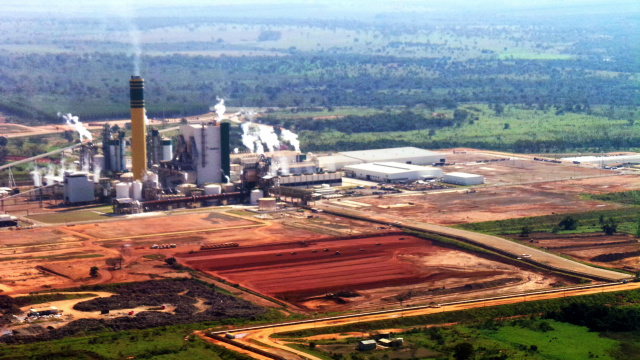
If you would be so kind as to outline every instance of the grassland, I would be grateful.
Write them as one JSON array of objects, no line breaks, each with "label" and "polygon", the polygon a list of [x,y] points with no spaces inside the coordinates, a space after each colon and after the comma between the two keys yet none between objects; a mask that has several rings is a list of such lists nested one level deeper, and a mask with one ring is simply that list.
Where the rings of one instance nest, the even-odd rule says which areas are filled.
[{"label": "grassland", "polygon": [[[600,326],[597,320],[576,324],[577,319],[565,318],[573,323],[555,320],[558,314],[571,314],[571,308],[596,309],[604,304],[613,311],[635,312],[640,298],[640,291],[628,291],[549,300],[427,315],[418,317],[399,318],[362,324],[358,323],[338,327],[322,328],[271,335],[298,344],[293,347],[313,354],[322,353],[322,358],[353,360],[362,359],[415,358],[419,351],[430,351],[433,355],[420,357],[443,359],[450,358],[459,343],[468,343],[474,349],[476,359],[574,359],[578,360],[594,358],[607,359],[636,359],[639,340],[637,332],[629,332],[627,327],[615,330],[615,320],[611,319],[608,325],[614,331],[600,332],[590,328]],[[401,349],[381,349],[371,352],[354,352],[355,344],[360,338],[314,340],[315,345],[310,349],[303,337],[324,334],[345,334],[351,332],[375,335],[377,329],[405,329],[392,335],[405,339]]]},{"label": "grassland", "polygon": [[140,358],[147,358],[171,360],[193,359],[234,360],[247,360],[251,358],[232,352],[206,342],[195,336],[189,336],[192,329],[184,327],[174,327],[170,328],[158,328],[149,330],[131,331],[126,331],[115,333],[106,333],[97,335],[24,345],[1,346],[0,351],[0,359],[98,359],[104,360],[111,359]]},{"label": "grassland", "polygon": [[51,213],[47,213],[30,215],[26,218],[40,222],[51,224],[62,224],[71,222],[92,221],[101,220],[107,218],[105,213],[97,211],[89,210],[91,211],[76,211],[72,213],[61,212]]},{"label": "grassland", "polygon": [[[506,106],[503,113],[497,114],[486,105],[480,104],[471,104],[459,107],[470,113],[469,120],[459,126],[447,127],[434,131],[428,129],[402,132],[358,133],[347,134],[336,131],[316,132],[301,131],[301,141],[309,150],[350,149],[363,149],[372,144],[409,145],[430,148],[462,146],[511,150],[519,152],[558,152],[567,149],[580,149],[599,148],[604,150],[625,147],[635,148],[640,147],[634,139],[640,136],[640,124],[630,120],[637,119],[637,114],[630,118],[605,116],[605,109],[598,108],[592,114],[576,113],[567,113],[557,114],[557,110],[553,108],[545,110],[528,109],[518,106]],[[452,118],[454,110],[436,109],[436,111]],[[414,112],[430,113],[430,110],[415,108]],[[389,111],[389,117],[393,116],[395,112]]]},{"label": "grassland", "polygon": [[621,209],[601,211],[592,211],[583,213],[565,214],[556,214],[552,215],[483,222],[456,225],[457,228],[489,234],[495,235],[502,234],[511,234],[520,233],[523,227],[528,227],[533,231],[548,232],[552,231],[565,218],[569,216],[579,221],[580,224],[576,230],[563,230],[559,233],[575,233],[602,232],[600,218],[607,219],[611,218],[617,221],[618,227],[618,232],[636,234],[639,212],[639,208],[635,207],[629,207]]}]

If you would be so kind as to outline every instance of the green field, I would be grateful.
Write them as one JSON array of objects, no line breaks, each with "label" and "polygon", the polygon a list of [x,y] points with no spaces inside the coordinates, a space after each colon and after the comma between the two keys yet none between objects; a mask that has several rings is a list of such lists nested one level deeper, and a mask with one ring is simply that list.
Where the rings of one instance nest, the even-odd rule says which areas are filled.
[{"label": "green field", "polygon": [[107,213],[96,210],[82,210],[84,211],[62,212],[36,214],[27,216],[28,219],[34,220],[40,222],[52,224],[61,224],[73,222],[104,220],[109,219],[109,215]]},{"label": "green field", "polygon": [[[606,109],[596,108],[591,114],[577,113],[567,113],[557,114],[557,110],[552,108],[544,110],[528,109],[521,106],[506,106],[503,113],[499,114],[482,104],[459,106],[470,114],[468,120],[457,125],[433,130],[429,129],[399,132],[346,133],[328,130],[320,132],[300,131],[300,138],[304,148],[312,151],[325,150],[342,150],[365,149],[374,146],[414,146],[428,148],[468,147],[536,153],[599,149],[603,151],[623,148],[636,149],[640,148],[640,142],[634,140],[640,137],[640,123],[635,123],[636,115],[629,119],[613,117],[609,114],[605,116]],[[437,113],[445,114],[449,119],[453,118],[454,110],[436,109]],[[432,111],[426,109],[414,108],[412,112],[428,114]],[[282,119],[293,118],[295,114],[288,114]],[[394,111],[388,112],[389,119],[393,119]],[[330,112],[323,116],[330,116]]]},{"label": "green field", "polygon": [[559,230],[558,232],[563,234],[574,233],[602,232],[600,221],[601,216],[604,220],[611,218],[618,222],[618,232],[633,234],[637,234],[637,225],[640,218],[640,208],[634,206],[621,209],[568,214],[560,214],[532,217],[464,224],[454,226],[461,229],[495,235],[504,234],[515,234],[520,233],[523,227],[528,226],[532,232],[550,232],[554,230],[562,220],[569,216],[579,221],[579,227],[575,230]]}]

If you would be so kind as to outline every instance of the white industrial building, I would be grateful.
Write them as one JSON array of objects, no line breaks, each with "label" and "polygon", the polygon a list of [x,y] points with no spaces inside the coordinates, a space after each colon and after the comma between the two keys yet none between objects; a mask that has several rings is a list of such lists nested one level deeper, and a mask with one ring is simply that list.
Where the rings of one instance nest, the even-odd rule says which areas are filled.
[{"label": "white industrial building", "polygon": [[83,172],[76,172],[74,173],[69,172],[65,173],[63,182],[64,186],[64,199],[67,204],[71,204],[91,202],[95,200],[94,187],[95,187],[94,182],[90,179],[88,174]]},{"label": "white industrial building", "polygon": [[442,182],[459,185],[466,185],[464,186],[473,185],[478,185],[484,183],[484,176],[475,174],[464,173],[460,172],[449,173],[444,175]]},{"label": "white industrial building", "polygon": [[616,155],[614,156],[582,156],[578,157],[562,158],[562,160],[566,161],[579,163],[584,164],[609,165],[612,164],[618,164],[631,163],[635,164],[640,163],[640,155]]},{"label": "white industrial building", "polygon": [[[317,185],[327,184],[331,186],[342,186],[342,174],[339,172],[324,172],[326,173],[304,174],[296,174],[288,176],[278,176],[277,179],[280,186],[301,187],[306,187],[308,188]],[[267,177],[273,177],[272,175]]]},{"label": "white industrial building", "polygon": [[396,162],[376,162],[374,163],[360,164],[345,166],[345,173],[352,177],[379,182],[388,182],[411,181],[427,179],[439,178],[443,176],[442,170],[438,168],[421,166]]},{"label": "white industrial building", "polygon": [[[191,183],[201,187],[209,183],[227,183],[230,173],[229,140],[229,123],[221,123],[213,122],[205,124],[180,124],[180,131],[174,156],[170,161],[160,161],[158,172],[161,182],[164,186],[171,187],[181,183]],[[168,153],[170,149],[165,149]]]},{"label": "white industrial building", "polygon": [[397,148],[392,148],[368,150],[341,152],[337,154],[317,157],[319,167],[333,171],[344,168],[351,165],[369,163],[392,162],[419,165],[430,165],[444,160],[444,155],[439,153],[414,147],[401,147]]}]

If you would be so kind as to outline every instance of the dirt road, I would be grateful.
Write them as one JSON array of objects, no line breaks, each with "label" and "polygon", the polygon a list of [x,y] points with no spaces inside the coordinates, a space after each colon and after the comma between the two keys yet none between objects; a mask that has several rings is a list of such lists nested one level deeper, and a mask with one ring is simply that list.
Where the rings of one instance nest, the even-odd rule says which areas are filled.
[{"label": "dirt road", "polygon": [[[317,321],[304,323],[276,325],[253,330],[245,330],[229,331],[237,336],[236,341],[275,353],[274,349],[298,355],[300,359],[323,360],[304,352],[290,348],[276,338],[270,338],[274,334],[333,326],[338,326],[356,323],[362,323],[404,317],[426,315],[441,312],[464,310],[482,307],[503,305],[516,303],[574,296],[579,296],[606,292],[631,290],[640,288],[640,283],[628,283],[595,288],[568,290],[550,293],[516,296],[502,299],[486,300],[481,299],[461,304],[445,305],[439,308],[423,308],[411,310],[400,310],[378,314],[360,316],[356,315],[325,320],[321,319]],[[224,346],[233,351],[239,351],[237,347],[221,342],[217,342],[219,346]],[[243,352],[257,359],[264,359],[264,357],[251,353]],[[367,327],[367,331],[378,330],[373,328]],[[256,344],[258,343],[265,344],[262,346]]]},{"label": "dirt road", "polygon": [[455,238],[503,253],[516,257],[521,257],[523,261],[544,265],[558,270],[591,278],[609,281],[617,281],[631,278],[631,275],[585,265],[541,250],[498,237],[479,233],[437,225],[424,223],[401,218],[391,217],[387,214],[383,215],[354,210],[346,210],[327,203],[315,205],[327,212],[347,217],[354,216],[376,222],[388,224],[397,223],[398,227],[406,229],[426,232]]}]

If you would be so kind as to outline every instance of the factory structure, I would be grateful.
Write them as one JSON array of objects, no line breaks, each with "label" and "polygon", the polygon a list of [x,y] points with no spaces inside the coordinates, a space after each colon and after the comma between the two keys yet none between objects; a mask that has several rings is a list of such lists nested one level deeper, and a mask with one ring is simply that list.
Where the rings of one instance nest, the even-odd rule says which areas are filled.
[{"label": "factory structure", "polygon": [[276,150],[264,153],[230,153],[230,123],[216,120],[198,124],[187,123],[179,125],[179,134],[172,139],[163,138],[160,131],[147,127],[145,111],[144,80],[139,76],[132,76],[129,82],[131,119],[131,134],[128,139],[125,131],[116,131],[107,124],[102,131],[102,145],[86,141],[78,147],[77,170],[64,169],[44,175],[31,196],[37,199],[60,198],[68,205],[76,205],[98,202],[113,204],[115,214],[129,214],[180,207],[237,203],[251,203],[265,209],[275,208],[276,199],[284,194],[297,197],[299,193],[280,188],[305,189],[304,195],[316,191],[328,193],[327,188],[342,185],[342,173],[321,168],[316,157],[312,159],[298,151]]},{"label": "factory structure", "polygon": [[37,189],[31,192],[32,200],[59,199],[70,206],[97,202],[113,204],[114,214],[130,214],[183,207],[249,203],[264,211],[275,211],[277,200],[284,199],[305,203],[316,198],[337,196],[335,187],[342,186],[343,175],[383,183],[406,182],[420,180],[444,179],[452,183],[464,185],[482,183],[477,176],[466,174],[443,174],[442,167],[446,162],[443,154],[413,147],[341,152],[324,155],[314,154],[291,150],[286,146],[268,146],[270,152],[259,151],[263,144],[255,144],[256,153],[231,151],[230,123],[221,121],[224,110],[216,120],[202,123],[183,123],[179,125],[179,134],[171,139],[162,137],[160,131],[148,127],[145,112],[144,81],[140,76],[132,76],[129,82],[131,119],[131,135],[105,124],[102,133],[102,143],[82,142],[78,147],[77,170],[62,169],[56,173],[51,170],[35,183]]}]

